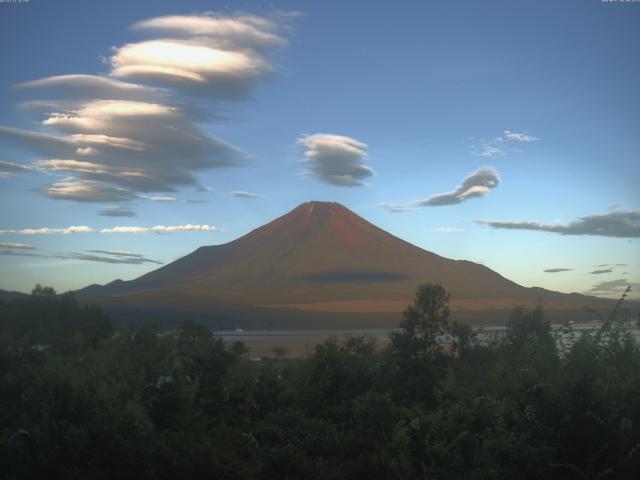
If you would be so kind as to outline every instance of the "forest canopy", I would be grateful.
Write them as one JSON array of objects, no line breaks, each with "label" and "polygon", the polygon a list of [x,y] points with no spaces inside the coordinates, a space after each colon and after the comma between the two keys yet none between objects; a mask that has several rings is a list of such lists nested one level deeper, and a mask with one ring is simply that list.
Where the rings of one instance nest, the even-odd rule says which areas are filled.
[{"label": "forest canopy", "polygon": [[383,348],[367,337],[327,340],[304,359],[275,358],[252,362],[242,343],[226,343],[202,325],[187,321],[174,332],[162,331],[151,321],[135,330],[124,326],[114,331],[108,317],[97,307],[79,305],[71,294],[58,295],[51,289],[37,286],[29,297],[0,302],[0,478],[103,479],[219,479],[436,478],[440,479],[529,478],[636,478],[640,468],[640,349],[617,317],[618,307],[597,329],[578,335],[568,327],[560,342],[541,309],[515,309],[501,339],[480,338],[469,326],[450,321],[447,292],[441,285],[421,285],[401,324]]}]

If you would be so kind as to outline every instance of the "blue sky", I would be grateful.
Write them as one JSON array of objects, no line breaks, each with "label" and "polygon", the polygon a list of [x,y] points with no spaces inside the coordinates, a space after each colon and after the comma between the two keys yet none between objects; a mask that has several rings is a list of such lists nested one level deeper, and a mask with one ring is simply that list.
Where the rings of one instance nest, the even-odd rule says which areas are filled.
[{"label": "blue sky", "polygon": [[244,2],[187,1],[31,2],[0,5],[0,158],[0,289],[28,291],[38,282],[63,290],[138,276],[201,246],[228,242],[309,200],[337,201],[395,235],[443,256],[480,262],[520,284],[615,297],[627,283],[640,290],[640,196],[638,192],[640,139],[640,4],[579,1],[340,2],[336,1]]}]

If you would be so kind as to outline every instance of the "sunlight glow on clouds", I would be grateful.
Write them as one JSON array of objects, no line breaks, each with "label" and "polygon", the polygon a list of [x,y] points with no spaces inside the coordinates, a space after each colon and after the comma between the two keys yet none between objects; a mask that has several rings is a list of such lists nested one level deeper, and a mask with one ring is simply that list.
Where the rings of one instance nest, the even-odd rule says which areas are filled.
[{"label": "sunlight glow on clouds", "polygon": [[130,197],[129,192],[121,188],[113,187],[107,184],[102,183],[90,180],[82,180],[68,179],[68,180],[57,182],[43,190],[43,193],[50,198],[72,200],[82,202],[117,202],[126,200]]},{"label": "sunlight glow on clouds", "polygon": [[113,77],[131,77],[178,89],[184,92],[213,98],[232,99],[244,98],[251,91],[257,80],[273,69],[268,58],[269,52],[286,43],[281,33],[282,26],[270,19],[248,15],[226,16],[211,14],[188,16],[174,15],[149,19],[134,24],[134,29],[159,35],[161,38],[127,44],[114,50],[114,54],[110,59]]},{"label": "sunlight glow on clouds", "polygon": [[[287,42],[283,35],[287,21],[285,16],[270,18],[245,15],[227,15],[204,14],[187,16],[170,16],[147,19],[134,25],[133,29],[158,37],[114,47],[110,59],[112,77],[84,74],[61,75],[33,80],[19,85],[23,90],[49,94],[52,99],[26,102],[25,107],[41,116],[42,132],[0,126],[0,143],[26,150],[36,157],[36,172],[64,173],[73,177],[56,180],[51,186],[38,190],[50,198],[84,202],[121,202],[137,198],[144,194],[167,194],[187,185],[198,185],[196,174],[200,170],[244,164],[249,158],[246,153],[202,130],[198,122],[213,119],[207,108],[213,105],[201,106],[202,100],[241,100],[247,98],[261,77],[274,70],[270,60],[270,53]],[[14,172],[29,170],[3,161],[0,165],[0,175],[7,177]],[[118,80],[113,77],[135,77],[141,84]],[[165,195],[153,195],[158,198],[170,198]]]},{"label": "sunlight glow on clouds", "polygon": [[473,198],[483,197],[492,189],[496,188],[500,183],[500,174],[492,167],[488,166],[484,166],[465,177],[462,183],[452,191],[433,195],[425,200],[420,200],[405,204],[390,204],[386,203],[377,205],[386,209],[391,212],[402,212],[414,210],[419,207],[430,206],[442,206],[458,204]]},{"label": "sunlight glow on clouds", "polygon": [[242,15],[235,17],[227,17],[219,15],[210,14],[189,16],[175,15],[152,18],[136,23],[133,28],[139,30],[151,30],[161,33],[167,33],[176,35],[199,36],[206,36],[209,42],[221,48],[251,48],[255,49],[274,48],[281,46],[286,41],[278,34],[279,28],[272,20],[250,15]]}]

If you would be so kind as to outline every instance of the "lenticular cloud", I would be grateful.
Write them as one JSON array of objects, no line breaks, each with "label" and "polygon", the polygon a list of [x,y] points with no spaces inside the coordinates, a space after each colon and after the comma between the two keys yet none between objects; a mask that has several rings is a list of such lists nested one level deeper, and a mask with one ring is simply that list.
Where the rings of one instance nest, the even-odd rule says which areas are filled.
[{"label": "lenticular cloud", "polygon": [[363,180],[376,174],[372,168],[363,163],[367,156],[367,145],[353,138],[341,135],[319,133],[302,137],[299,142],[304,148],[304,159],[302,163],[309,174],[321,181],[332,185],[352,187],[357,186],[364,186]]},{"label": "lenticular cloud", "polygon": [[274,70],[270,57],[274,50],[284,44],[283,25],[271,19],[255,16],[202,14],[204,15],[156,17],[137,23],[132,27],[148,37],[140,41],[115,47],[108,61],[111,69],[109,76],[73,74],[38,79],[22,84],[22,89],[50,99],[26,102],[25,108],[39,116],[40,128],[32,131],[0,126],[0,143],[32,153],[37,160],[30,169],[64,176],[39,191],[50,198],[86,202],[120,203],[152,193],[167,193],[186,186],[199,186],[197,172],[209,169],[243,164],[249,157],[244,152],[203,130],[200,121],[213,118],[206,112],[213,102],[242,100],[248,97],[259,80]]}]

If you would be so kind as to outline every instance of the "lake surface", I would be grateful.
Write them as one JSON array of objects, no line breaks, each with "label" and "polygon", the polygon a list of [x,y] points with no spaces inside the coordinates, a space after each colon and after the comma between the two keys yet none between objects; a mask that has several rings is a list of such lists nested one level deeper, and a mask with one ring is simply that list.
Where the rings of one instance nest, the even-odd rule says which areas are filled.
[{"label": "lake surface", "polygon": [[[363,336],[374,338],[379,345],[384,345],[389,342],[389,334],[396,329],[336,329],[332,330],[285,330],[263,331],[215,331],[214,333],[228,342],[241,341],[249,348],[250,356],[255,357],[274,357],[274,347],[283,348],[287,357],[302,357],[312,352],[315,345],[322,343],[330,338],[335,338],[340,341],[352,337]],[[476,331],[481,342],[488,342],[500,339],[506,331],[505,327],[487,327]],[[573,327],[576,339],[585,331],[594,331],[600,327],[599,325],[581,324]],[[640,344],[640,328],[629,329]],[[552,325],[552,331],[559,334],[562,330],[563,325]],[[563,341],[569,339],[568,334],[562,334]]]}]

